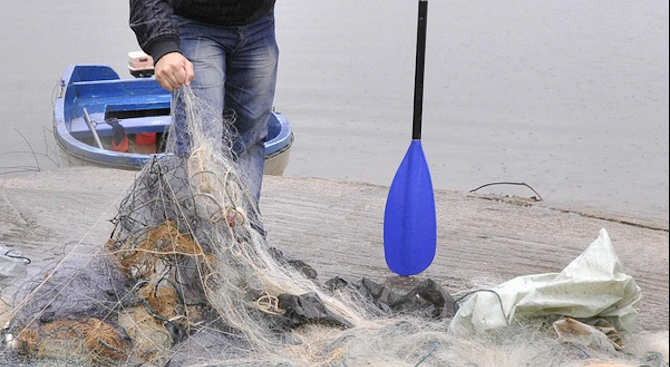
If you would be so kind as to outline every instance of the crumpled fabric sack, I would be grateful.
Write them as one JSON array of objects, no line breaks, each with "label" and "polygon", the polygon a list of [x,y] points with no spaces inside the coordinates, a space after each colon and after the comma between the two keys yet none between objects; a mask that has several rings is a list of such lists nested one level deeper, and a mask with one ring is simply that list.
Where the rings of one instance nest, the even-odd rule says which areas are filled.
[{"label": "crumpled fabric sack", "polygon": [[499,294],[505,311],[503,316],[497,296],[491,293],[478,293],[462,304],[459,311],[452,321],[449,330],[454,335],[478,334],[507,327],[508,323],[547,321],[551,323],[566,316],[579,320],[589,321],[600,318],[607,320],[617,329],[624,340],[631,334],[638,316],[634,306],[641,298],[641,291],[632,277],[625,273],[606,230],[602,228],[599,238],[589,246],[585,252],[559,273],[522,276],[497,286],[493,290]]}]

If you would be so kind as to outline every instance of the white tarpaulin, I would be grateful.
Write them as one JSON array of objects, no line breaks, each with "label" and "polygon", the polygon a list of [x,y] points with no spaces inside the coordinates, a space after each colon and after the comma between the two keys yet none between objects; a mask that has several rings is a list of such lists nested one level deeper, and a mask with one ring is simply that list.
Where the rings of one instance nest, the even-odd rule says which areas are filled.
[{"label": "white tarpaulin", "polygon": [[477,293],[462,305],[450,325],[450,334],[463,335],[485,332],[503,328],[512,322],[525,322],[550,318],[552,322],[565,316],[580,320],[604,319],[610,322],[625,339],[632,331],[638,314],[634,307],[641,297],[641,290],[636,284],[632,277],[625,273],[606,230],[602,228],[599,238],[589,246],[585,252],[576,259],[560,273],[533,275],[519,277],[493,288],[501,298],[505,313],[503,316],[498,297],[492,293]]}]

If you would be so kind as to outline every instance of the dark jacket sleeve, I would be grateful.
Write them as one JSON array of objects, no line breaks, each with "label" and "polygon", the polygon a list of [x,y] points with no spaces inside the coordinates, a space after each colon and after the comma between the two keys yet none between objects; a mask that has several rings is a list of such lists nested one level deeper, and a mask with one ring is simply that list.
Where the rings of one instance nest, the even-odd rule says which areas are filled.
[{"label": "dark jacket sleeve", "polygon": [[179,52],[179,34],[177,29],[172,20],[173,11],[172,0],[130,0],[130,19],[129,23],[131,28],[135,33],[140,47],[147,53],[151,55],[156,62],[167,53],[174,52]]}]

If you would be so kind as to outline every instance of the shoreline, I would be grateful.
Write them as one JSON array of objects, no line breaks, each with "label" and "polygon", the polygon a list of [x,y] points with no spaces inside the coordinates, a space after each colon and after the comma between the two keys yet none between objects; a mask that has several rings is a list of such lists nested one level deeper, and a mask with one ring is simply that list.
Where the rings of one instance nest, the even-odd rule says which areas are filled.
[{"label": "shoreline", "polygon": [[[435,191],[438,220],[438,255],[430,269],[419,277],[433,278],[452,293],[477,287],[494,285],[518,276],[559,271],[582,252],[596,238],[601,227],[608,230],[627,273],[633,276],[643,290],[638,331],[668,331],[669,269],[669,247],[667,223],[643,218],[623,218],[611,213],[552,207],[545,203],[534,203],[522,198],[489,196],[442,190]],[[385,264],[383,252],[383,213],[388,187],[369,184],[316,179],[265,176],[261,205],[270,243],[281,250],[312,265],[319,271],[321,281],[339,274],[354,279],[365,276],[375,280],[382,280],[392,276]],[[116,206],[131,185],[136,172],[85,167],[59,170],[0,180],[0,244],[17,249],[34,262],[29,267],[29,275],[39,274],[42,268],[81,246],[102,246],[111,234],[111,220],[116,213]],[[1,293],[11,292],[10,286]]]}]

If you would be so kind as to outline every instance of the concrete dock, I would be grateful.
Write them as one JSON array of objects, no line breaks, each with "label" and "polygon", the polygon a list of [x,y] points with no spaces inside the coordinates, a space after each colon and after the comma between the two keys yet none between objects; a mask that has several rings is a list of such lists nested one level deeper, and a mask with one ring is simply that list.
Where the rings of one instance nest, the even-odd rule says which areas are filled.
[{"label": "concrete dock", "polygon": [[[669,305],[669,242],[667,221],[627,217],[622,215],[553,207],[548,203],[535,203],[529,200],[477,195],[462,192],[436,191],[438,223],[438,255],[432,267],[420,277],[434,278],[453,293],[482,286],[491,286],[520,275],[560,271],[596,239],[601,228],[608,230],[627,273],[633,276],[643,291],[638,329],[652,331],[668,330]],[[318,179],[274,177],[266,176],[261,204],[271,244],[316,267],[323,281],[336,274],[355,279],[364,276],[381,281],[392,275],[386,267],[383,250],[383,215],[388,188],[361,183],[339,182]],[[0,180],[0,244],[18,250],[31,259],[30,274],[38,274],[43,267],[55,261],[77,246],[102,246],[109,237],[117,205],[133,181],[136,172],[87,168],[74,168],[41,173],[30,176]],[[1,290],[5,296],[11,292],[11,286]]]}]

